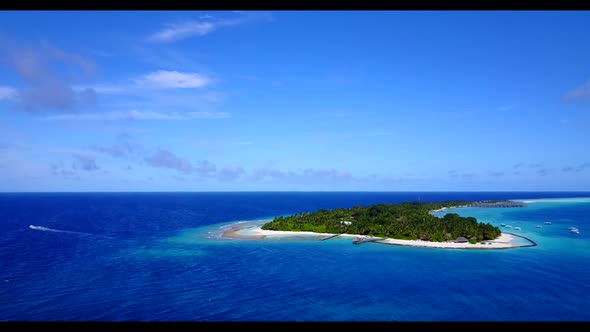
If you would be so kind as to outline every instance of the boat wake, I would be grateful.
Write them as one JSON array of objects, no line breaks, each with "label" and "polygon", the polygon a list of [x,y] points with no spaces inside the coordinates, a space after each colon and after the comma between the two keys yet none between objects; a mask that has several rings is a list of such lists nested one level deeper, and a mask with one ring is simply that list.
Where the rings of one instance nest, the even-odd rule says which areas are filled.
[{"label": "boat wake", "polygon": [[95,236],[112,239],[114,238],[107,236],[81,232],[64,230],[54,229],[46,227],[41,226],[29,225],[29,229],[35,230],[49,232],[65,233],[81,235]]}]

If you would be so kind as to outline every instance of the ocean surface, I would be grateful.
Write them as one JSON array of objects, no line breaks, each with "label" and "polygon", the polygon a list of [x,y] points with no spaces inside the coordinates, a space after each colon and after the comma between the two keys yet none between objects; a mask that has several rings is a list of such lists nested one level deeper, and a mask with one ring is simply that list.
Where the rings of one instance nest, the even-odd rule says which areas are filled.
[{"label": "ocean surface", "polygon": [[[374,321],[385,322],[408,321],[590,321],[590,193],[484,193],[396,193],[267,192],[259,193],[0,193],[0,321],[299,321]],[[326,241],[305,237],[270,240],[229,239],[221,237],[222,232],[236,222],[263,222],[276,216],[320,209],[410,201],[513,199],[527,201],[525,208],[464,208],[444,211],[469,215],[498,226],[503,222],[523,230],[509,230],[537,242],[536,247],[490,250],[431,249],[368,243],[353,246],[350,238],[337,238]],[[578,227],[580,234],[569,233],[568,227]]]}]

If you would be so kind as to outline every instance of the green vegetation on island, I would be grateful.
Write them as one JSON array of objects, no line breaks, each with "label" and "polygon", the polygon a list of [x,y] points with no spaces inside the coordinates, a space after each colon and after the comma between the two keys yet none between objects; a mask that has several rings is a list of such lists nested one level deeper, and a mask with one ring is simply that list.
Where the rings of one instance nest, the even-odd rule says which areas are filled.
[{"label": "green vegetation on island", "polygon": [[320,233],[346,234],[354,234],[410,240],[421,240],[439,242],[453,240],[463,237],[473,243],[485,240],[493,240],[501,235],[500,229],[488,223],[480,223],[473,217],[462,217],[455,213],[449,213],[440,219],[429,212],[445,208],[474,205],[474,202],[466,201],[448,201],[446,202],[407,202],[399,204],[380,204],[364,207],[357,206],[349,209],[337,208],[330,210],[322,209],[315,212],[303,212],[287,217],[277,217],[272,221],[263,225],[262,229],[266,230],[289,231],[308,231]]}]

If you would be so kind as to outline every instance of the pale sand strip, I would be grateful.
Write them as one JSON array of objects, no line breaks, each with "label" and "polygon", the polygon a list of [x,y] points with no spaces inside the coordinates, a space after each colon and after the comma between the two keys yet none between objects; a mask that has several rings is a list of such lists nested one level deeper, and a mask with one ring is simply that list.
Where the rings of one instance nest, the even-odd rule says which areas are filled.
[{"label": "pale sand strip", "polygon": [[261,239],[265,238],[265,235],[249,235],[239,234],[237,233],[245,228],[242,226],[237,226],[239,227],[234,227],[229,230],[225,231],[222,236],[225,237],[229,238],[250,239]]},{"label": "pale sand strip", "polygon": [[[476,244],[448,242],[436,242],[417,240],[406,240],[386,238],[377,241],[377,243],[418,247],[438,248],[461,249],[501,249],[521,247],[522,245],[515,245],[516,237],[510,234],[505,233],[501,233],[501,236],[494,240],[483,241],[485,244],[478,242]],[[283,231],[263,230],[258,226],[246,230],[242,225],[231,229],[223,233],[223,237],[246,239],[260,239],[272,237],[299,236],[316,236],[320,237],[334,235],[330,233],[318,233],[306,231]],[[357,237],[360,235],[348,234],[340,234],[341,237],[348,237],[352,238]]]},{"label": "pale sand strip", "polygon": [[520,247],[512,242],[516,239],[512,234],[501,233],[500,237],[494,240],[482,241],[486,244],[481,244],[478,241],[476,244],[466,243],[444,242],[436,242],[416,240],[408,240],[392,239],[388,238],[377,242],[381,243],[401,245],[422,247],[437,248],[467,249],[492,249],[507,248]]}]

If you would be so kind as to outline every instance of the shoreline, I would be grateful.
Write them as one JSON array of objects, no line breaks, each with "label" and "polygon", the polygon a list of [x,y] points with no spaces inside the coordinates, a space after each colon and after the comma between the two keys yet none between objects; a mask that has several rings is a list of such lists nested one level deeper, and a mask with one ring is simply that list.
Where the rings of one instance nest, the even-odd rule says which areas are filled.
[{"label": "shoreline", "polygon": [[[419,240],[409,240],[368,236],[357,234],[352,234],[342,233],[338,234],[332,233],[319,233],[308,231],[284,231],[262,230],[262,224],[248,227],[246,225],[236,224],[228,230],[222,233],[222,237],[233,239],[264,239],[272,237],[284,237],[307,236],[317,237],[320,239],[333,236],[363,239],[361,242],[371,242],[381,244],[426,248],[447,249],[508,249],[530,247],[537,246],[537,243],[526,237],[511,233],[501,232],[500,236],[493,240],[478,241],[474,244],[467,242],[462,243],[451,241],[439,242]],[[448,210],[469,207],[464,205],[459,206],[443,207],[439,209],[427,212],[430,214],[441,212]],[[518,237],[530,242],[527,244],[519,244],[515,243]]]},{"label": "shoreline", "polygon": [[[537,245],[535,242],[523,236],[502,232],[498,239],[481,241],[474,244],[469,243],[443,242],[437,242],[418,240],[407,240],[388,238],[371,237],[354,234],[338,234],[338,237],[356,238],[363,237],[373,240],[371,242],[380,244],[404,246],[415,247],[445,249],[476,249],[480,250],[487,249],[507,249],[527,247],[533,247]],[[307,231],[279,231],[265,230],[261,229],[261,225],[257,225],[249,228],[243,225],[236,225],[222,234],[222,237],[233,239],[249,239],[258,240],[272,238],[303,236],[323,237],[337,235],[332,233],[318,233]],[[524,245],[515,243],[518,237],[526,240],[531,243]]]},{"label": "shoreline", "polygon": [[236,233],[246,228],[244,227],[246,226],[236,226],[238,227],[233,227],[222,234],[222,236],[227,238],[244,239],[263,239],[267,237],[264,235],[244,235]]}]

